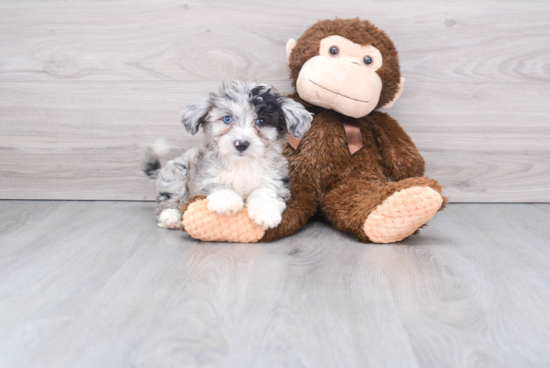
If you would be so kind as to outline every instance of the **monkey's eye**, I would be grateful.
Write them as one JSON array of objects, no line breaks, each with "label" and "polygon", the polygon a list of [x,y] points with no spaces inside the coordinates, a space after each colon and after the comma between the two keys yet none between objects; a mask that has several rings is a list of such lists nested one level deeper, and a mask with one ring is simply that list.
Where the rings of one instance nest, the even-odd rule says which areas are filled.
[{"label": "monkey's eye", "polygon": [[263,125],[265,120],[263,119],[265,118],[261,118],[261,117],[256,120],[256,125],[260,126]]},{"label": "monkey's eye", "polygon": [[339,51],[338,47],[336,46],[331,46],[329,50],[329,53],[334,56],[338,55]]},{"label": "monkey's eye", "polygon": [[368,56],[365,56],[363,60],[364,64],[368,66],[371,66],[373,62],[373,61],[372,57]]},{"label": "monkey's eye", "polygon": [[224,123],[228,124],[232,122],[232,117],[230,116],[224,116],[223,119]]}]

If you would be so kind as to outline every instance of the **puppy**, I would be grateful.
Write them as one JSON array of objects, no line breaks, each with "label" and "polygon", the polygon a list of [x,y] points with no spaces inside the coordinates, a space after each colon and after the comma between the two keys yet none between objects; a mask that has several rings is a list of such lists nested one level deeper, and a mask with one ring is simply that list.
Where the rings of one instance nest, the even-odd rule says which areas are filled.
[{"label": "puppy", "polygon": [[281,96],[272,86],[247,82],[230,82],[222,86],[218,93],[212,93],[206,98],[184,109],[182,113],[182,122],[188,132],[194,135],[202,125],[205,137],[202,147],[189,149],[180,156],[170,161],[162,169],[159,162],[160,150],[153,147],[146,151],[143,162],[143,170],[152,178],[157,178],[158,204],[156,211],[158,226],[177,230],[180,226],[179,207],[195,195],[206,195],[208,200],[208,210],[223,215],[231,216],[246,206],[249,217],[265,230],[276,226],[280,223],[282,213],[290,196],[287,159],[282,154],[288,133],[297,138],[302,138],[311,125],[312,116],[302,105],[287,97]]}]

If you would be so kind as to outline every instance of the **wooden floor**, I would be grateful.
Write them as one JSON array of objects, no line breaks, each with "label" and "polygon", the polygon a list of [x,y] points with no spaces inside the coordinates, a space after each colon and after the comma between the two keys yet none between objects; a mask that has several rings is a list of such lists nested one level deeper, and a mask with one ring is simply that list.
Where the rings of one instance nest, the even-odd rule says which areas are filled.
[{"label": "wooden floor", "polygon": [[4,201],[0,203],[0,367],[396,367],[541,367],[550,365],[550,204],[452,204],[416,237],[395,245],[361,244],[320,222],[313,222],[295,236],[270,244],[197,243],[182,232],[163,230],[155,225],[152,202],[68,202]]}]

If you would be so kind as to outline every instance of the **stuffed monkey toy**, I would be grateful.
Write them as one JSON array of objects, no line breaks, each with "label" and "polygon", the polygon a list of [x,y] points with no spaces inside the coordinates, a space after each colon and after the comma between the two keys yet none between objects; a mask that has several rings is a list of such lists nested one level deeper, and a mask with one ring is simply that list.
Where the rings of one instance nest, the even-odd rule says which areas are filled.
[{"label": "stuffed monkey toy", "polygon": [[357,19],[322,20],[312,26],[296,41],[292,38],[287,45],[287,57],[292,84],[297,90],[290,97],[303,104],[314,116],[311,128],[300,141],[290,136],[284,153],[289,162],[291,196],[278,226],[265,231],[249,220],[245,208],[235,216],[228,217],[208,212],[206,198],[193,198],[181,208],[182,228],[194,238],[203,240],[242,242],[271,241],[293,234],[305,225],[310,217],[320,211],[335,229],[354,235],[361,242],[387,243],[400,241],[414,234],[434,216],[436,212],[444,208],[447,201],[441,194],[441,186],[434,180],[424,176],[424,161],[411,139],[394,119],[377,109],[391,107],[403,90],[404,79],[400,75],[398,56],[394,45],[387,35],[368,21]]}]

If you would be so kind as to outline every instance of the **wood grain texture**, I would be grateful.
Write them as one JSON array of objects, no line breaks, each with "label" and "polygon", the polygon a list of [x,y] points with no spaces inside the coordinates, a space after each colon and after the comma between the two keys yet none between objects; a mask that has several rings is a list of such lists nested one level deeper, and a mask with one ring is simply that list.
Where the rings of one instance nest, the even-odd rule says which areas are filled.
[{"label": "wood grain texture", "polygon": [[443,212],[439,213],[421,234],[399,244],[379,245],[359,243],[320,222],[312,222],[294,236],[269,244],[198,243],[183,233],[156,227],[153,203],[0,201],[0,367],[20,368],[25,367],[259,367],[542,367],[550,360],[550,273],[548,269],[550,205],[498,204],[452,204]]},{"label": "wood grain texture", "polygon": [[242,79],[278,80],[287,79],[285,44],[290,37],[297,38],[318,19],[361,17],[371,20],[389,34],[400,52],[404,74],[407,79],[442,82],[503,82],[550,81],[550,74],[548,45],[550,41],[548,32],[550,7],[548,2],[517,3],[511,2],[386,1],[370,2],[359,0],[340,1],[337,6],[331,1],[194,1],[86,1],[2,2],[0,16],[0,45],[2,52],[0,67],[0,81],[68,80],[217,80]]},{"label": "wood grain texture", "polygon": [[104,2],[22,1],[0,1],[0,198],[150,200],[156,195],[138,168],[142,150],[159,136],[166,136],[177,149],[196,145],[200,138],[187,136],[178,121],[179,109],[218,87],[222,80],[245,79],[271,82],[285,92],[291,91],[287,78],[284,45],[289,37],[298,37],[311,23],[323,18],[360,16],[371,20],[391,35],[400,53],[403,74],[408,81],[402,99],[389,111],[409,132],[427,161],[427,174],[441,181],[452,202],[550,202],[550,113],[548,105],[550,90],[550,33],[550,4],[546,2],[521,3],[507,2],[370,2],[347,0],[336,5],[330,1],[273,2],[206,2],[198,1],[176,2],[115,1]]}]

